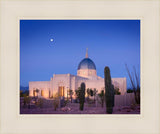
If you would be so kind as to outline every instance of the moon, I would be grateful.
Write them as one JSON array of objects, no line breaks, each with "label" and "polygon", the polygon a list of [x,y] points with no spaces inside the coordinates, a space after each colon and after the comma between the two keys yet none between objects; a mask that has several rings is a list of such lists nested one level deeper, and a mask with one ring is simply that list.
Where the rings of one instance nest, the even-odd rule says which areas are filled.
[{"label": "moon", "polygon": [[51,38],[50,41],[53,42],[53,38]]}]

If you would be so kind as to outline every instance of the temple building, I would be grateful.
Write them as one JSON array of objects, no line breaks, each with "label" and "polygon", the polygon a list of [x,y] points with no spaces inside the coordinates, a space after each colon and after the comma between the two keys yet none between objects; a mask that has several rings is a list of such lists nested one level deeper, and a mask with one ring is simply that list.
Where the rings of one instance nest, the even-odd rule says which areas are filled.
[{"label": "temple building", "polygon": [[[29,82],[29,95],[32,96],[37,96],[37,92],[35,92],[37,88],[39,90],[38,95],[40,97],[48,98],[52,97],[55,93],[59,93],[60,97],[61,96],[67,97],[67,91],[70,89],[74,91],[80,87],[81,83],[84,82],[86,86],[86,90],[88,88],[94,89],[95,87],[98,92],[99,92],[102,90],[104,90],[104,78],[97,76],[96,66],[94,62],[88,57],[88,49],[87,49],[85,58],[79,63],[77,71],[77,75],[67,74],[54,74],[50,81],[39,81]],[[114,87],[118,88],[122,95],[126,93],[127,89],[126,80],[125,76],[124,78],[112,78],[112,83],[114,86]],[[73,98],[75,95],[74,93]]]}]

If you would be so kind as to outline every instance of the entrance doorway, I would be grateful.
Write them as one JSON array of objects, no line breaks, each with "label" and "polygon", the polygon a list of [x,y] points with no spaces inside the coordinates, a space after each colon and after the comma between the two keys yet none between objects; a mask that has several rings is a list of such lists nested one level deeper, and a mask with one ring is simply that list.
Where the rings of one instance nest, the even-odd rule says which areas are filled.
[{"label": "entrance doorway", "polygon": [[60,97],[64,97],[64,86],[59,86],[58,92]]},{"label": "entrance doorway", "polygon": [[44,97],[44,90],[41,90],[41,96]]}]

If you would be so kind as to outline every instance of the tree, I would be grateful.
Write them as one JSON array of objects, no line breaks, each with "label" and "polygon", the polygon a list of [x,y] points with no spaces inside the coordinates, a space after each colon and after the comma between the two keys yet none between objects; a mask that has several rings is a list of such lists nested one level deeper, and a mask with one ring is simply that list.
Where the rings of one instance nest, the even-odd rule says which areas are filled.
[{"label": "tree", "polygon": [[88,100],[90,95],[90,90],[91,89],[87,88],[87,92]]},{"label": "tree", "polygon": [[23,92],[24,91],[20,90],[20,97],[23,97]]},{"label": "tree", "polygon": [[24,90],[20,90],[20,97],[24,97],[29,96],[29,91],[28,90],[22,91]]},{"label": "tree", "polygon": [[35,92],[37,91],[33,90],[33,95],[35,99]]},{"label": "tree", "polygon": [[93,91],[94,90],[90,89],[90,96],[93,96]]},{"label": "tree", "polygon": [[75,91],[76,93],[76,95],[79,100],[80,107],[79,108],[82,112],[84,108],[85,96],[85,83],[81,83],[81,87],[79,88],[77,88],[79,89]]},{"label": "tree", "polygon": [[101,104],[102,108],[103,108],[104,102],[104,90],[101,90],[101,93],[98,94],[99,98],[100,96]]},{"label": "tree", "polygon": [[74,93],[73,90],[69,89],[69,94],[71,101],[72,104],[72,97]]},{"label": "tree", "polygon": [[37,93],[37,97],[38,99],[38,94],[40,90],[38,89],[35,90],[35,92]]},{"label": "tree", "polygon": [[98,91],[97,92],[96,88],[94,88],[93,93],[94,99],[94,103],[95,101],[95,97]]}]

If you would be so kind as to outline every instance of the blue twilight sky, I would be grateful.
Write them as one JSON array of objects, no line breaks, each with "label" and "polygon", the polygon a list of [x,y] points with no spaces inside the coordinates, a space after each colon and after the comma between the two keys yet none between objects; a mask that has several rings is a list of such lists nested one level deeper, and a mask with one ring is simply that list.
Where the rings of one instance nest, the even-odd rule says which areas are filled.
[{"label": "blue twilight sky", "polygon": [[[111,73],[111,77],[127,77],[127,88],[131,87],[130,81],[124,64],[127,64],[130,70],[133,71],[133,66],[135,66],[138,73],[140,74],[140,20],[21,20],[20,23],[20,86],[28,86],[30,81],[49,81],[53,74],[64,74],[68,73],[76,75],[77,71],[78,65],[83,58],[85,58],[86,48],[88,48],[88,52],[89,56],[94,62],[96,66],[97,70],[97,75],[104,78],[104,67],[109,65]],[[53,39],[53,41],[50,40]]]}]

